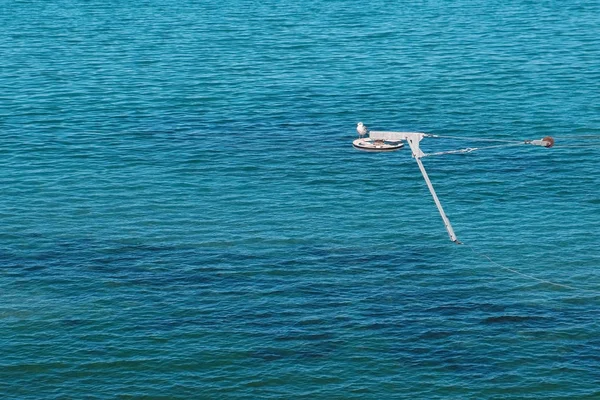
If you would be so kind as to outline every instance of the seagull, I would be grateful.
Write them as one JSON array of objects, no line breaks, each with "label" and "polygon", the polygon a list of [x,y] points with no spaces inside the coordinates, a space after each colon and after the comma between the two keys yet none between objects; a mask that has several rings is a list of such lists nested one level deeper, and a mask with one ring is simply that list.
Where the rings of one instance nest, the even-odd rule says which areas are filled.
[{"label": "seagull", "polygon": [[357,125],[357,131],[359,135],[360,139],[361,138],[368,133],[368,130],[366,126],[361,122],[360,121]]}]

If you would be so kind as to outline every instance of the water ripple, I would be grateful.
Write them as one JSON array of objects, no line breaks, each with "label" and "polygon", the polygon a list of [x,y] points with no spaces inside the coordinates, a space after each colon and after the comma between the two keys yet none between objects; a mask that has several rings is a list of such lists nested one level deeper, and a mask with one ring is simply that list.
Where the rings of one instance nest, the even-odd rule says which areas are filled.
[{"label": "water ripple", "polygon": [[[5,398],[75,397],[262,398],[600,398],[597,341],[600,282],[597,251],[600,241],[598,76],[600,9],[594,2],[535,3],[515,0],[504,4],[436,1],[399,6],[391,2],[321,1],[145,2],[137,3],[55,1],[14,2],[0,14],[0,217],[3,228],[0,234],[0,380]],[[540,279],[579,288],[570,290],[534,281],[491,263],[468,248],[451,244],[409,151],[366,155],[349,146],[358,120],[373,128],[424,131],[446,136],[512,140],[557,137],[555,149],[517,148],[425,159],[427,169],[460,239],[499,264]],[[473,145],[460,139],[422,142],[428,153]]]}]

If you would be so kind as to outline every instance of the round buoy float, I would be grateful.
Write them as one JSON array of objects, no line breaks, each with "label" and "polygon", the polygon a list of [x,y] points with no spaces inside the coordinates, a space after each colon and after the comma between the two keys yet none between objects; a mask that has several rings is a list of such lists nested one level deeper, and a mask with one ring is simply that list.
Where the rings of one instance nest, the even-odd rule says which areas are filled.
[{"label": "round buoy float", "polygon": [[549,148],[553,147],[553,146],[555,142],[553,138],[549,136],[547,136],[543,138],[542,141],[546,142],[545,146],[543,147]]},{"label": "round buoy float", "polygon": [[360,150],[374,152],[381,152],[394,151],[398,150],[404,146],[404,143],[400,142],[388,142],[381,140],[373,140],[369,138],[360,138],[353,141],[353,146]]}]

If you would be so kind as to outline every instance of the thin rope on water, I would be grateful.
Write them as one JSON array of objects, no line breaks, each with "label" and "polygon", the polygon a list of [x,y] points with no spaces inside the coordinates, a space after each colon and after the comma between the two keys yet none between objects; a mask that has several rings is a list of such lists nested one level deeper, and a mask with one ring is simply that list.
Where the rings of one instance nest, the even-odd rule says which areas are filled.
[{"label": "thin rope on water", "polygon": [[515,140],[497,139],[482,138],[476,137],[457,136],[439,135],[435,134],[437,135],[431,135],[431,137],[438,138],[444,138],[462,140],[471,140],[476,141],[493,142],[512,143],[514,144],[521,143],[523,142],[516,142]]},{"label": "thin rope on water", "polygon": [[426,153],[422,156],[425,157],[450,154],[469,153],[474,151],[491,149],[498,148],[512,147],[517,146],[525,145],[528,143],[522,142],[518,142],[520,143],[515,143],[499,145],[490,146],[482,147],[467,148],[463,149],[446,151],[431,153]]},{"label": "thin rope on water", "polygon": [[[432,134],[430,137],[437,138],[444,138],[460,140],[468,140],[479,141],[492,142],[515,143],[521,143],[520,141],[501,139],[495,139],[475,137],[465,136],[453,136]],[[579,135],[581,136],[573,135],[560,135],[558,136],[552,136],[557,140],[578,140],[592,142],[596,141],[600,141],[600,135]]]},{"label": "thin rope on water", "polygon": [[474,247],[468,244],[460,242],[464,245],[471,249],[473,253],[488,260],[492,264],[502,269],[538,282],[543,283],[550,285],[567,289],[588,292],[593,293],[597,295],[599,294],[597,291],[581,288],[576,287],[569,285],[555,282],[540,278],[527,274],[521,272],[513,268],[507,267],[495,261],[485,254],[477,251]]},{"label": "thin rope on water", "polygon": [[581,136],[573,135],[568,135],[566,136],[556,136],[555,139],[560,140],[574,140],[593,141],[600,141],[600,135],[579,135]]},{"label": "thin rope on water", "polygon": [[581,148],[592,149],[596,149],[600,147],[600,143],[599,143],[595,145],[590,144],[584,145],[556,145],[552,147],[554,148]]},{"label": "thin rope on water", "polygon": [[[557,136],[553,138],[558,142],[565,143],[552,146],[555,148],[584,148],[591,149],[600,147],[600,135],[583,135],[579,136],[573,135],[568,135],[564,136]],[[506,146],[517,146],[529,143],[522,141],[517,142],[500,139],[495,139],[471,137],[465,137],[441,135],[430,135],[434,138],[442,138],[462,140],[468,140],[488,142],[497,142],[506,143]],[[471,148],[426,154],[425,156],[464,153],[468,153],[476,150],[485,149],[499,148],[504,146],[501,145],[497,146],[491,146],[487,147]]]}]

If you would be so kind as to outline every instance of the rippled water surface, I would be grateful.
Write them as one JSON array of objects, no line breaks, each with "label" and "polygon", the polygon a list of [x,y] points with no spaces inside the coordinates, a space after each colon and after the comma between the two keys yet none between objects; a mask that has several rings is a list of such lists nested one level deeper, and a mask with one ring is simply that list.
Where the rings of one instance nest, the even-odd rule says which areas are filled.
[{"label": "rippled water surface", "polygon": [[[420,1],[416,2],[359,1],[87,1],[3,1],[0,19],[0,388],[4,398],[243,398],[600,399],[600,254],[600,41],[600,5],[595,1],[531,2]],[[463,247],[451,243],[410,151],[372,155],[351,148],[358,120],[373,129],[421,131],[460,138],[423,140],[426,152],[488,145],[459,139],[468,137],[514,141],[555,136],[554,149],[520,146],[423,159]]]}]

